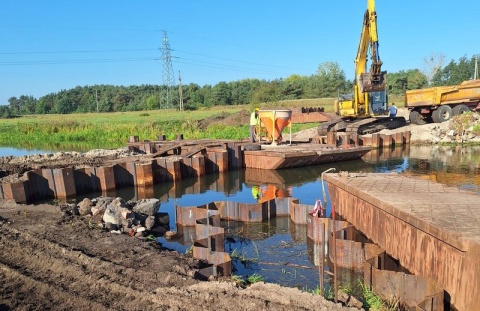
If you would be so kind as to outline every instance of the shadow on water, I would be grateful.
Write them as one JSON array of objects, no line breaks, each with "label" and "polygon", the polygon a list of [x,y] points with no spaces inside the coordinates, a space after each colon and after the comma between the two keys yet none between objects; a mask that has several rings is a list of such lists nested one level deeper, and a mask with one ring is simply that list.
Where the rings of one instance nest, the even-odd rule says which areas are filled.
[{"label": "shadow on water", "polygon": [[[163,238],[157,239],[163,246],[185,253],[193,244],[195,237],[195,229],[191,227],[177,227],[175,217],[175,207],[197,206],[217,201],[232,201],[246,203],[254,203],[258,200],[287,195],[299,199],[302,204],[315,204],[316,199],[323,199],[321,180],[321,174],[330,168],[340,171],[385,173],[394,172],[413,175],[478,193],[480,194],[480,147],[404,146],[390,149],[372,150],[360,160],[276,171],[251,169],[232,171],[225,174],[216,174],[167,183],[158,184],[150,188],[132,188],[118,189],[113,193],[95,193],[87,196],[92,198],[100,195],[119,196],[127,199],[158,198],[161,202],[160,212],[169,213],[171,230],[182,232],[182,237],[176,241],[168,241]],[[310,290],[317,288],[319,280],[318,270],[315,266],[315,246],[306,238],[306,225],[293,224],[289,217],[279,217],[264,223],[248,224],[231,221],[222,221],[225,232],[225,250],[230,253],[232,260],[233,274],[244,277],[257,273],[263,276],[269,282]],[[361,277],[361,273],[342,268],[339,274],[342,285],[355,284]],[[328,273],[325,279],[326,288],[331,285]],[[332,265],[325,256],[327,273]],[[330,207],[327,203],[327,217],[330,213]]]}]

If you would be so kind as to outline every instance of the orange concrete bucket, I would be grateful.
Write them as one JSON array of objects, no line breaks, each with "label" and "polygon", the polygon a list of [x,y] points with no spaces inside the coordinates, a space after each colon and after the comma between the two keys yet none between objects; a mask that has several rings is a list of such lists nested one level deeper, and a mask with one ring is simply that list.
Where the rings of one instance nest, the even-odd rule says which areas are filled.
[{"label": "orange concrete bucket", "polygon": [[272,141],[272,145],[282,140],[282,132],[285,127],[291,124],[291,119],[292,111],[287,109],[283,110],[265,110],[263,109],[259,111],[259,117],[262,123],[265,127],[267,131],[269,137]]}]

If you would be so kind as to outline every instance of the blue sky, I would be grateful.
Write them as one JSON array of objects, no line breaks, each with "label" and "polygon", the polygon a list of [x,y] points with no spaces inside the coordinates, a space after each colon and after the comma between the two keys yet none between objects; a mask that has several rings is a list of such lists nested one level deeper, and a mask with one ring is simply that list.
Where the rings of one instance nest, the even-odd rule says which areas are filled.
[{"label": "blue sky", "polygon": [[[180,70],[183,84],[194,83],[201,85],[255,78],[270,80],[287,77],[293,74],[313,75],[320,64],[329,61],[337,62],[345,72],[348,79],[353,79],[353,62],[358,46],[366,0],[334,1],[316,1],[256,0],[231,1],[209,0],[199,1],[127,0],[107,1],[1,0],[0,37],[2,41],[0,53],[0,104],[6,104],[11,96],[31,95],[37,98],[55,92],[80,86],[100,84],[125,85],[162,84],[162,63],[160,59],[163,31],[168,35],[176,84]],[[480,43],[478,30],[480,2],[476,0],[421,0],[377,0],[376,5],[381,59],[385,71],[394,72],[404,69],[425,69],[424,59],[433,53],[445,55],[445,62],[480,53]]]}]

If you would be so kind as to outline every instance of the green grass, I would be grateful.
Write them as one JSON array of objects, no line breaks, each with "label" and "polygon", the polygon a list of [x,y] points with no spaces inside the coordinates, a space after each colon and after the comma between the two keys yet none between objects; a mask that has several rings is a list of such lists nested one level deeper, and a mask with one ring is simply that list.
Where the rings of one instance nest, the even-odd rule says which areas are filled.
[{"label": "green grass", "polygon": [[[249,124],[238,126],[230,126],[226,124],[213,124],[204,130],[199,128],[197,121],[221,114],[233,114],[245,109],[250,110],[249,106],[226,106],[194,111],[179,112],[175,110],[155,110],[144,112],[93,113],[60,115],[35,115],[9,119],[0,119],[0,146],[5,146],[31,149],[66,150],[87,151],[93,149],[103,148],[107,149],[125,146],[129,136],[138,136],[140,140],[156,140],[158,135],[166,135],[167,140],[173,140],[177,134],[183,134],[184,139],[229,139],[238,140],[247,139],[249,135]],[[317,124],[292,124],[292,132],[315,126]]]},{"label": "green grass", "polygon": [[365,308],[368,310],[385,310],[385,305],[383,301],[379,295],[377,295],[371,290],[362,282],[361,281],[360,285],[362,289]]},{"label": "green grass", "polygon": [[247,283],[252,284],[259,282],[264,282],[264,280],[265,280],[263,276],[257,273],[255,273],[247,277]]},{"label": "green grass", "polygon": [[[126,145],[129,136],[138,136],[143,140],[155,140],[158,135],[163,134],[169,139],[173,139],[178,134],[183,134],[185,139],[193,139],[210,137],[215,138],[223,137],[235,139],[241,136],[248,137],[248,126],[246,125],[240,131],[234,132],[229,129],[218,128],[205,132],[200,131],[196,125],[197,121],[222,112],[216,109],[191,112],[181,112],[170,110],[139,112],[57,115],[45,115],[27,116],[11,119],[0,119],[0,145],[27,148],[46,148],[55,150],[58,146],[67,146],[74,150],[83,151],[96,148],[114,148]],[[236,106],[226,110],[230,113],[238,112],[242,109]]]}]

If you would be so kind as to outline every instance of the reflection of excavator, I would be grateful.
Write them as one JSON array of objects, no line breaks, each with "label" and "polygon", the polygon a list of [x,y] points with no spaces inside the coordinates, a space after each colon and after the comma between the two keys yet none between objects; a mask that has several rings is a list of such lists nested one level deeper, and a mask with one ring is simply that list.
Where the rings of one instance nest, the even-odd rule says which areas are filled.
[{"label": "reflection of excavator", "polygon": [[[388,114],[386,84],[386,71],[381,71],[382,62],[380,59],[378,48],[377,19],[374,0],[367,0],[367,9],[364,16],[363,25],[357,55],[355,61],[355,77],[353,94],[348,96],[341,96],[335,103],[335,112],[341,118],[321,124],[318,129],[318,134],[322,136],[331,131],[345,131],[348,133],[363,134],[374,133],[384,129],[391,129],[400,127],[406,125],[406,120],[402,117],[388,118]],[[367,62],[367,55],[370,48],[371,62],[370,72],[366,72]]]},{"label": "reflection of excavator", "polygon": [[274,199],[278,197],[279,198],[291,197],[291,191],[292,193],[291,187],[284,188],[273,184],[267,184],[265,185],[258,186],[256,185],[252,186],[252,194],[255,199],[260,203],[268,201]]}]

